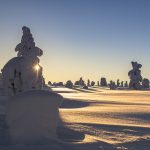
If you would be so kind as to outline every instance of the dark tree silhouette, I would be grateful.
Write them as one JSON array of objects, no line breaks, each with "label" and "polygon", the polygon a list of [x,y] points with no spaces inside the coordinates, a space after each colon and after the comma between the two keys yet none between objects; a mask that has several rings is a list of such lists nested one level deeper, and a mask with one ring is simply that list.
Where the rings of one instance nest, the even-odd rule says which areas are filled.
[{"label": "dark tree silhouette", "polygon": [[68,80],[66,83],[65,87],[69,88],[73,88],[73,84],[71,80]]},{"label": "dark tree silhouette", "polygon": [[148,79],[144,78],[142,82],[142,87],[145,88],[149,88],[149,83],[150,83]]},{"label": "dark tree silhouette", "polygon": [[87,84],[88,88],[90,85],[90,80],[88,79]]},{"label": "dark tree silhouette", "polygon": [[120,85],[120,81],[121,80],[117,79],[117,87],[121,86]]},{"label": "dark tree silhouette", "polygon": [[48,81],[48,85],[52,85],[51,81]]},{"label": "dark tree silhouette", "polygon": [[100,86],[107,86],[107,83],[106,78],[102,77],[100,80]]},{"label": "dark tree silhouette", "polygon": [[94,86],[95,84],[95,82],[93,80],[91,83],[91,86]]}]

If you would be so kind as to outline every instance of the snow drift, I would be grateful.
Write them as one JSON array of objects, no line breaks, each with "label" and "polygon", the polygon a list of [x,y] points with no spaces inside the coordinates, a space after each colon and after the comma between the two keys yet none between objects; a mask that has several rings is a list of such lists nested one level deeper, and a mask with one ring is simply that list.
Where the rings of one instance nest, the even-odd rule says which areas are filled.
[{"label": "snow drift", "polygon": [[8,127],[8,135],[11,143],[15,144],[18,143],[23,143],[27,144],[34,143],[38,143],[44,141],[48,141],[51,139],[56,138],[56,130],[59,119],[59,111],[58,109],[63,99],[62,96],[59,95],[50,91],[38,90],[30,90],[32,91],[27,91],[19,94],[13,97],[9,100],[6,112],[6,123]]}]

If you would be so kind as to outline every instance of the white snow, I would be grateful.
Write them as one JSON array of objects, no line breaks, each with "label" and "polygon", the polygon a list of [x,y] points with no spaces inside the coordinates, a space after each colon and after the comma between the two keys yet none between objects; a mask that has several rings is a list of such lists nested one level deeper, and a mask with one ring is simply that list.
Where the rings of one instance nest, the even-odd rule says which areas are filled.
[{"label": "white snow", "polygon": [[[149,143],[150,147],[150,91],[121,90],[110,90],[106,88],[105,89],[101,88],[92,88],[89,90],[81,90],[76,93],[59,93],[68,99],[63,102],[62,107],[60,110],[62,120],[67,123],[67,127],[86,135],[84,141],[86,141],[89,135],[92,136],[92,140],[99,141],[103,141],[113,145],[126,145],[126,147],[120,147],[120,149],[129,148],[142,150],[148,149],[145,143]],[[141,146],[137,148],[137,144],[141,144]]]},{"label": "white snow", "polygon": [[55,88],[51,89],[60,94],[65,98],[62,104],[60,109],[60,113],[61,121],[57,130],[58,138],[48,143],[44,144],[25,145],[1,146],[0,149],[9,150],[21,150],[19,149],[28,150],[51,150],[68,150],[72,149],[79,150],[117,150],[149,150],[150,144],[150,91],[146,91],[122,90],[110,90],[106,88],[100,88],[96,87],[88,90],[79,89]]}]

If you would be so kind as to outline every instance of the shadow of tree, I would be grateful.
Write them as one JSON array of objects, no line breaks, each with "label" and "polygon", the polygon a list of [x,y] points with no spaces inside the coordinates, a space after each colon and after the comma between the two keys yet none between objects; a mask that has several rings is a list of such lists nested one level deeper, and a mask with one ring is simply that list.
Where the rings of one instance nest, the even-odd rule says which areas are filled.
[{"label": "shadow of tree", "polygon": [[135,141],[127,142],[122,144],[118,144],[118,146],[120,146],[123,147],[121,146],[125,147],[130,150],[130,149],[133,150],[149,150],[150,148],[150,138],[148,139],[143,139]]},{"label": "shadow of tree", "polygon": [[[65,142],[65,144],[69,149],[69,147],[74,150],[101,150],[99,149],[106,150],[104,149],[109,150],[115,150],[115,149],[114,145],[98,140],[96,140],[93,142],[83,142],[83,141],[85,138],[85,133],[81,131],[77,131],[72,129],[68,127],[65,123],[61,122],[61,123],[57,129],[57,132],[58,138],[64,142]],[[66,148],[66,150],[70,150],[68,149]]]},{"label": "shadow of tree", "polygon": [[79,108],[89,106],[89,102],[80,101],[71,99],[64,99],[62,104],[61,104],[60,108]]},{"label": "shadow of tree", "polygon": [[83,100],[77,99],[79,100],[74,99],[64,98],[64,99],[60,107],[61,108],[79,108],[86,107],[92,105],[98,105],[96,106],[100,105],[98,106],[103,105],[125,105],[129,106],[134,105],[138,105],[142,106],[140,105],[146,106],[150,105],[150,104],[144,104],[138,103],[134,102],[136,103],[122,102],[124,101],[120,102],[114,101],[98,100],[100,101],[94,100]]},{"label": "shadow of tree", "polygon": [[[102,147],[102,149],[108,149],[108,150],[112,148],[113,149],[128,150],[126,149],[133,150],[149,150],[150,144],[150,128],[146,127],[125,126],[121,125],[113,125],[101,124],[83,123],[79,123],[75,125],[75,130],[80,130],[80,133],[87,134],[87,135],[104,137],[104,139],[106,135],[107,136],[111,139],[111,135],[113,139],[118,138],[120,138],[121,133],[123,135],[124,135],[128,134],[131,138],[131,136],[135,137],[136,136],[140,137],[141,135],[141,138],[131,141],[125,142],[120,143],[122,144],[117,144],[113,145],[105,142],[103,144],[102,141],[98,141],[94,146],[96,146],[98,143],[98,147]],[[149,135],[149,138],[142,138],[142,136],[146,136],[144,135]],[[115,136],[117,137],[114,137]]]}]

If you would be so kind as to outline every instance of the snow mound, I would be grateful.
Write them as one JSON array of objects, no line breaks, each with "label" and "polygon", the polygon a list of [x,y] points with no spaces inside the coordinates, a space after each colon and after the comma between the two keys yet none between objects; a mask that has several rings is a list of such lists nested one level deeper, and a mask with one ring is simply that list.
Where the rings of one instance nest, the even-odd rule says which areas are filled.
[{"label": "snow mound", "polygon": [[18,143],[38,143],[44,141],[44,142],[57,137],[56,134],[56,130],[59,119],[59,109],[58,109],[63,99],[63,97],[57,94],[50,91],[38,90],[30,90],[32,91],[27,91],[19,94],[13,97],[9,100],[6,112],[6,123],[8,127],[8,135],[11,143],[15,144]]}]

